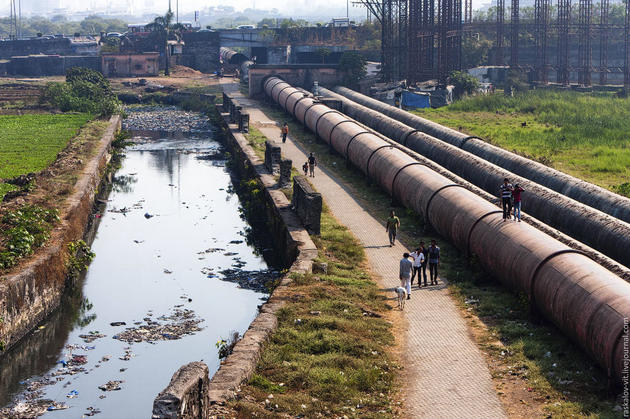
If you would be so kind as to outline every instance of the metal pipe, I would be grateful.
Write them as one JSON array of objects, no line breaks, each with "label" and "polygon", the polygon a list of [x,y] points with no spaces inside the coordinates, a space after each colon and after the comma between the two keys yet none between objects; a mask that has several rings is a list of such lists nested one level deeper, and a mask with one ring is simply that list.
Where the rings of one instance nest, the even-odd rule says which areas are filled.
[{"label": "metal pipe", "polygon": [[590,246],[622,264],[630,268],[630,224],[569,198],[562,194],[549,189],[525,178],[516,176],[511,172],[480,157],[424,133],[393,118],[387,116],[324,88],[320,88],[321,93],[342,101],[343,111],[352,118],[372,128],[395,141],[422,155],[474,184],[489,193],[497,195],[498,187],[506,177],[523,187],[527,192],[527,198],[522,202],[523,210],[541,221]]},{"label": "metal pipe", "polygon": [[539,163],[492,145],[475,136],[470,136],[374,99],[344,87],[334,87],[334,91],[359,104],[379,112],[447,143],[453,145],[523,177],[626,222],[630,223],[630,199],[617,194]]},{"label": "metal pipe", "polygon": [[468,249],[478,256],[480,263],[491,273],[506,285],[527,295],[538,310],[583,348],[617,383],[621,383],[623,366],[623,336],[624,318],[630,317],[630,285],[583,254],[577,252],[525,223],[504,223],[495,206],[464,188],[447,186],[454,183],[424,165],[417,165],[412,157],[395,147],[386,147],[389,143],[375,134],[368,132],[357,122],[339,123],[351,119],[339,113],[330,113],[318,118],[331,109],[312,98],[292,94],[298,89],[278,89],[273,87],[289,85],[275,76],[264,80],[263,89],[277,103],[295,111],[289,112],[312,130],[317,126],[316,134],[365,173],[369,172],[372,180],[404,205],[420,214],[442,235],[464,251]]}]

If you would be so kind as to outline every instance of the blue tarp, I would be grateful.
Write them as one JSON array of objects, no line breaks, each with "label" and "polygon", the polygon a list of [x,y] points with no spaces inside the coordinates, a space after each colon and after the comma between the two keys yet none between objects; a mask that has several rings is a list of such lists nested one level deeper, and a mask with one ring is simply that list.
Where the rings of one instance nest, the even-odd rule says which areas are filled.
[{"label": "blue tarp", "polygon": [[430,96],[427,94],[417,94],[409,91],[403,90],[402,95],[402,106],[406,108],[430,108]]}]

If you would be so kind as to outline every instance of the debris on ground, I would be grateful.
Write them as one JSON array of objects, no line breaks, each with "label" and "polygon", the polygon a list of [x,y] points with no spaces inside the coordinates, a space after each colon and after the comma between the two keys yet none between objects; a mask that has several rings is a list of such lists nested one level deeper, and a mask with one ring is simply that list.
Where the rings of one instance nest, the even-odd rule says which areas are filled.
[{"label": "debris on ground", "polygon": [[[102,412],[98,409],[91,406],[86,409],[88,411],[82,415],[84,416],[82,417],[90,417],[100,413]],[[100,397],[104,398],[106,397],[102,396]]]},{"label": "debris on ground", "polygon": [[48,399],[39,399],[37,400],[24,400],[0,409],[0,417],[10,419],[35,418],[45,413],[54,402]]},{"label": "debris on ground", "polygon": [[245,271],[237,269],[225,269],[220,272],[219,280],[236,283],[238,284],[240,288],[252,290],[265,293],[269,291],[280,277],[280,273],[276,271],[263,270],[257,271]]},{"label": "debris on ground", "polygon": [[242,244],[243,242],[243,240],[233,240],[228,243],[230,244]]},{"label": "debris on ground", "polygon": [[82,340],[86,343],[91,343],[95,340],[101,338],[106,337],[106,335],[102,334],[97,331],[91,331],[87,334],[79,335],[79,338],[84,339]]},{"label": "debris on ground", "polygon": [[131,350],[130,348],[125,348],[125,353],[123,356],[119,357],[120,360],[129,361],[134,355]]},{"label": "debris on ground", "polygon": [[124,331],[113,336],[114,339],[130,343],[149,342],[164,340],[176,340],[186,335],[191,335],[203,329],[199,325],[203,320],[196,317],[193,310],[185,309],[175,308],[170,316],[163,315],[154,320],[148,317],[144,319],[147,324],[142,324],[137,327],[128,328]]},{"label": "debris on ground", "polygon": [[112,380],[98,387],[100,389],[103,391],[116,391],[121,390],[121,388],[120,384],[125,382],[122,380]]},{"label": "debris on ground", "polygon": [[110,326],[114,326],[114,327],[118,326],[122,326],[126,325],[126,322],[120,321],[114,321],[116,322],[112,322],[111,321]]},{"label": "debris on ground", "polygon": [[210,133],[215,129],[207,117],[197,112],[191,112],[183,111],[175,106],[142,106],[138,107],[129,107],[125,109],[127,116],[123,122],[123,128],[127,130],[142,131],[159,131],[169,133],[181,133],[185,134],[198,133]]}]

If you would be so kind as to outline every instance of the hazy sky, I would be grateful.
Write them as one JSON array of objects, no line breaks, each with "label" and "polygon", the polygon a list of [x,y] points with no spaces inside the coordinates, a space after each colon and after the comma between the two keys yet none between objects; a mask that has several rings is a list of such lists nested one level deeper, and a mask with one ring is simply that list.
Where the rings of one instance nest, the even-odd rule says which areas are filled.
[{"label": "hazy sky", "polygon": [[[275,8],[283,15],[302,17],[310,15],[341,17],[346,15],[346,0],[179,0],[179,8],[182,13],[198,10],[213,6],[228,5],[240,10],[248,8],[265,9],[269,10]],[[46,15],[56,8],[65,8],[76,12],[94,11],[101,12],[105,10],[118,12],[128,10],[133,10],[135,14],[140,14],[145,11],[161,13],[168,8],[168,0],[108,0],[104,2],[96,0],[21,0],[23,12],[28,15],[31,10],[38,14]],[[352,5],[352,0],[348,0],[349,8],[351,17],[360,18],[366,15],[366,8]],[[0,13],[8,14],[8,0],[4,0],[0,6]],[[491,0],[473,0],[473,6],[478,7]],[[177,0],[171,0],[174,9]]]}]

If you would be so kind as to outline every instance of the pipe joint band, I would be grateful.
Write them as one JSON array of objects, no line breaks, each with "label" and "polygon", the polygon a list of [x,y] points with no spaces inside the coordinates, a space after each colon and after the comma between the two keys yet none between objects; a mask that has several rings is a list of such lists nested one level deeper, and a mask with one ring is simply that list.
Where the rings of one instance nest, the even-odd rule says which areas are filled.
[{"label": "pipe joint band", "polygon": [[284,109],[288,111],[287,107],[287,103],[290,97],[295,94],[298,93],[302,93],[301,91],[297,90],[295,90],[295,91],[289,94],[285,100],[284,106]]},{"label": "pipe joint band", "polygon": [[484,141],[482,139],[476,136],[469,136],[465,138],[464,138],[461,143],[459,147],[459,148],[463,148],[466,142],[472,139],[476,139]]},{"label": "pipe joint band", "polygon": [[292,116],[295,117],[295,111],[298,104],[301,101],[308,98],[308,95],[305,94],[304,96],[300,98],[295,102],[292,110],[291,113]]},{"label": "pipe joint band", "polygon": [[469,230],[467,237],[466,248],[467,252],[467,256],[470,257],[471,255],[470,244],[473,231],[478,224],[480,222],[487,217],[493,214],[501,214],[504,212],[501,210],[493,210],[483,215],[475,221]]},{"label": "pipe joint band", "polygon": [[425,166],[427,165],[424,163],[417,162],[413,162],[407,164],[399,169],[396,173],[392,181],[391,188],[391,193],[393,198],[394,194],[394,186],[398,176],[402,171],[408,167],[416,165],[420,165]]},{"label": "pipe joint band", "polygon": [[323,117],[328,114],[332,113],[336,113],[340,114],[340,112],[336,110],[331,109],[324,112],[317,118],[316,123],[314,129],[315,135],[318,136],[318,125],[322,117]]},{"label": "pipe joint band", "polygon": [[332,144],[332,139],[334,130],[340,125],[344,123],[353,123],[355,122],[349,119],[347,119],[342,121],[341,121],[334,125],[330,132],[329,136],[329,140],[328,142],[331,146]]},{"label": "pipe joint band", "polygon": [[401,144],[406,147],[409,136],[415,133],[418,133],[423,132],[417,129],[413,129],[415,130],[408,131],[404,136],[401,141]]},{"label": "pipe joint band", "polygon": [[462,187],[463,189],[463,186],[458,184],[449,184],[441,187],[434,192],[429,199],[425,208],[425,212],[424,216],[426,221],[429,222],[429,209],[432,202],[435,196],[439,193],[445,189],[452,187]]},{"label": "pipe joint band", "polygon": [[394,147],[390,144],[386,144],[378,147],[371,153],[367,160],[366,167],[366,176],[369,183],[369,179],[370,181],[369,168],[370,162],[373,156],[379,151],[385,148],[392,148]]},{"label": "pipe joint band", "polygon": [[349,148],[354,139],[360,135],[365,134],[370,134],[371,132],[366,130],[358,133],[351,137],[346,146],[345,155],[345,159],[347,160],[349,159],[348,155],[349,151]]},{"label": "pipe joint band", "polygon": [[588,254],[581,250],[573,249],[568,248],[554,252],[549,255],[542,260],[538,264],[532,273],[530,280],[530,284],[529,295],[532,306],[535,304],[534,291],[535,282],[539,272],[545,264],[554,258],[560,255],[571,253],[580,254],[590,258]]}]

